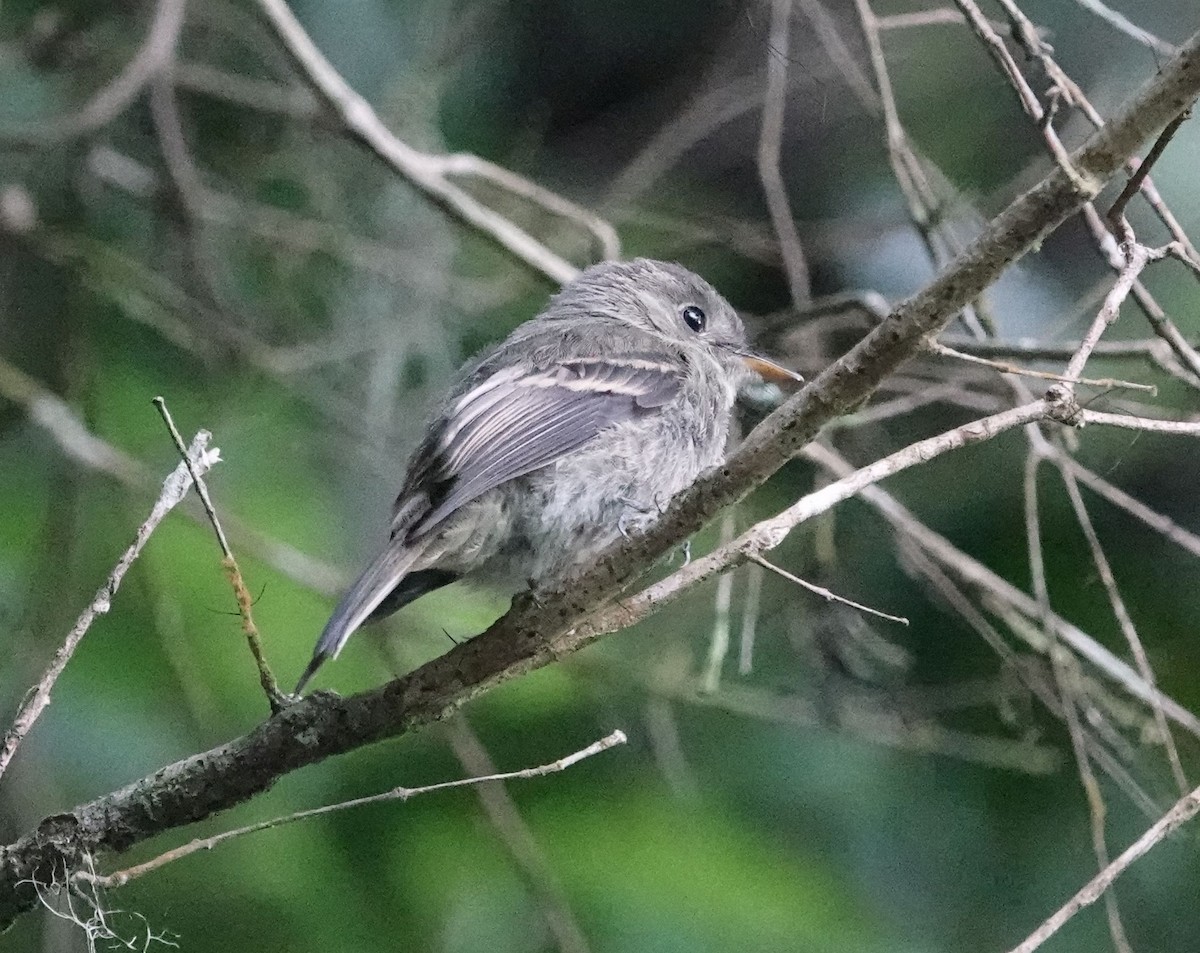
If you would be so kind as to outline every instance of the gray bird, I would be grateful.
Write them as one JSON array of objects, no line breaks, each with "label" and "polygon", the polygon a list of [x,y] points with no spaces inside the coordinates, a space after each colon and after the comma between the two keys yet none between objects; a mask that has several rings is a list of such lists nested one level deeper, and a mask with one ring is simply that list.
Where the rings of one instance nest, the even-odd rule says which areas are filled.
[{"label": "gray bird", "polygon": [[742,321],[721,295],[699,276],[676,264],[639,259],[590,267],[556,294],[542,313],[517,328],[501,345],[463,368],[412,457],[394,509],[389,540],[337,605],[297,686],[298,694],[323,662],[336,656],[357,627],[392,613],[425,594],[464,577],[510,590],[551,588],[616,540],[653,522],[674,495],[723,459],[737,389],[756,378],[800,380],[795,374],[748,351]]}]

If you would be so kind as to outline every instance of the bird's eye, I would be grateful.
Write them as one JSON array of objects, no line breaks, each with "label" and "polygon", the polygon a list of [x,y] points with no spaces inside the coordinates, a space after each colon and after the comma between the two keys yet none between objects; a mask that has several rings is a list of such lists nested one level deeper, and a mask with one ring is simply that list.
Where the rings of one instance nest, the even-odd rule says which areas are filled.
[{"label": "bird's eye", "polygon": [[703,332],[706,326],[707,319],[703,310],[694,305],[689,305],[682,309],[681,315],[683,320],[691,330],[697,333]]}]

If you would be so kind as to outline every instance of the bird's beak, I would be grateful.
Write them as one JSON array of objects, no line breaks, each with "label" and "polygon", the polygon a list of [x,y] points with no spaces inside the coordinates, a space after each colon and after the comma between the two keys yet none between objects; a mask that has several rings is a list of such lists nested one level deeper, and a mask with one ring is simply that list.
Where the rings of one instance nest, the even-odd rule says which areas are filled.
[{"label": "bird's beak", "polygon": [[781,383],[785,382],[796,383],[804,383],[804,378],[799,374],[777,363],[757,355],[741,354],[744,364],[768,382]]},{"label": "bird's beak", "polygon": [[777,363],[739,346],[725,345],[726,349],[740,357],[745,366],[764,380],[773,383],[804,383],[804,378],[797,373]]}]

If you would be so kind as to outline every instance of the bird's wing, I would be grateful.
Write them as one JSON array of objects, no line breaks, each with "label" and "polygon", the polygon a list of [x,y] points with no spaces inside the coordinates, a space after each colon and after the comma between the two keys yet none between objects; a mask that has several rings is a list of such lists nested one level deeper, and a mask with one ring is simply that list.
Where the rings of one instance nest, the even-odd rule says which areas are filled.
[{"label": "bird's wing", "polygon": [[[548,368],[506,367],[485,378],[460,397],[434,427],[418,456],[397,503],[396,530],[411,540],[427,533],[460,507],[500,484],[545,466],[587,442],[603,430],[663,406],[679,392],[684,368],[648,355],[636,354],[623,356],[565,359]],[[423,513],[413,514],[413,503],[419,499]]]}]

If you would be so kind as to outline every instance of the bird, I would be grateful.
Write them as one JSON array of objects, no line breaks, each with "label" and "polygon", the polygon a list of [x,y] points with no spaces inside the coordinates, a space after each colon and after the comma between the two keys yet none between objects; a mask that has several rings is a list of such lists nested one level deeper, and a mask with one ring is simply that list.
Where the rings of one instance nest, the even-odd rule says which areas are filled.
[{"label": "bird", "polygon": [[589,266],[554,295],[541,313],[517,327],[502,343],[464,366],[436,409],[408,463],[385,542],[334,609],[294,690],[297,696],[324,662],[336,657],[358,627],[391,614],[429,592],[464,578],[516,592],[552,588],[617,540],[647,527],[661,514],[672,497],[724,458],[738,389],[756,381],[802,381],[799,375],[749,349],[743,324],[732,306],[707,281],[679,264],[642,258]]}]

